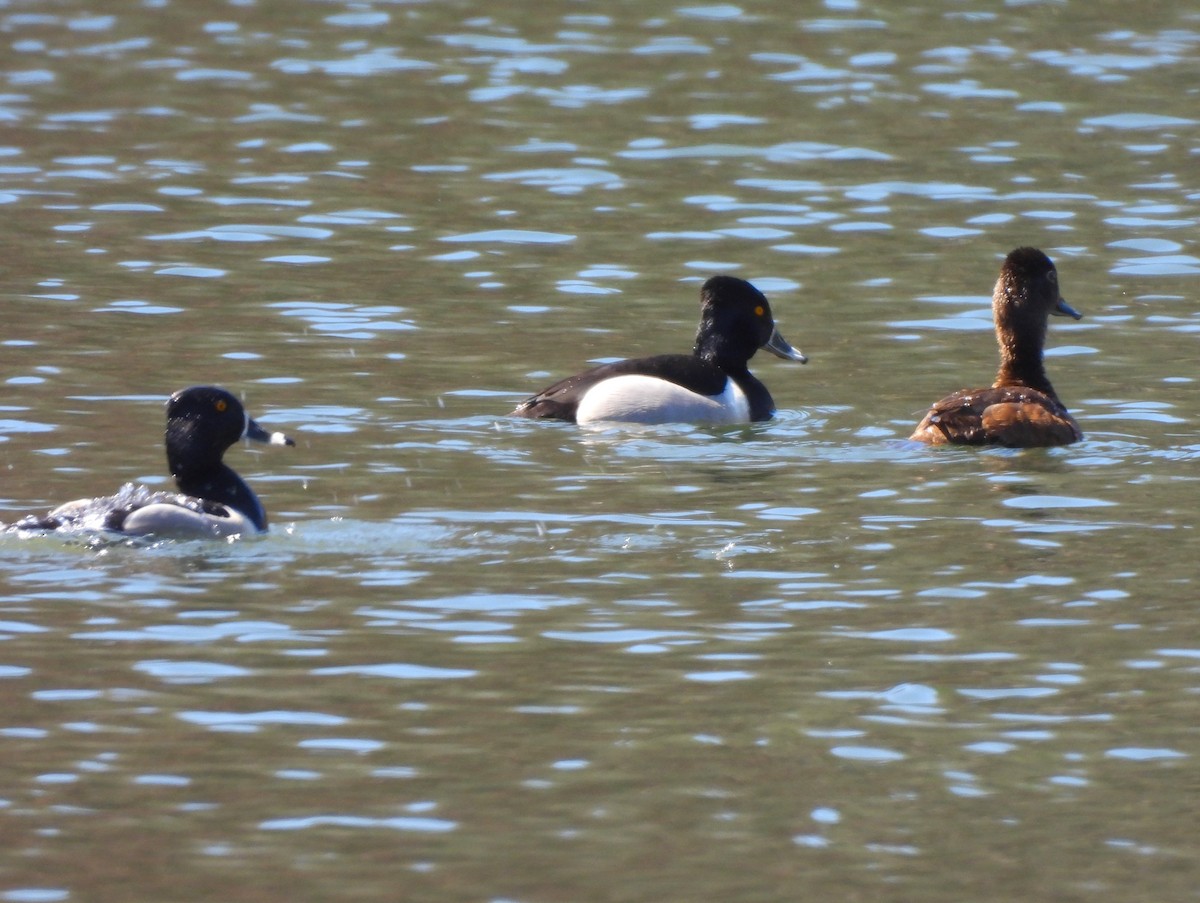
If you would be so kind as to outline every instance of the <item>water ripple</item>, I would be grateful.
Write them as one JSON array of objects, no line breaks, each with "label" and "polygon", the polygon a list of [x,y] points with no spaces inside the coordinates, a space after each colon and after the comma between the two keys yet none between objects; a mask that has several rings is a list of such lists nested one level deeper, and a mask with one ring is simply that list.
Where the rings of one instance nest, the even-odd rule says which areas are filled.
[{"label": "water ripple", "polygon": [[338,726],[348,722],[345,718],[320,712],[292,710],[272,710],[243,713],[195,710],[179,711],[176,717],[188,723],[215,729],[244,728],[255,730],[261,727],[271,725],[284,725],[309,727]]},{"label": "water ripple", "polygon": [[504,244],[558,244],[576,241],[576,236],[568,234],[528,230],[510,229],[500,229],[446,236],[442,236],[439,240],[447,242],[497,243]]},{"label": "water ripple", "polygon": [[335,666],[314,669],[312,673],[318,676],[337,676],[350,675],[372,677],[379,677],[396,680],[451,680],[462,679],[477,676],[477,671],[465,669],[456,669],[400,663]]},{"label": "water ripple", "polygon": [[283,58],[272,63],[271,68],[289,75],[302,75],[321,74],[334,76],[369,77],[412,71],[435,69],[434,63],[398,56],[395,48],[378,48],[341,58],[327,59],[302,59],[294,57]]},{"label": "water ripple", "polygon": [[360,816],[340,815],[318,815],[316,816],[283,818],[266,820],[259,824],[259,829],[271,831],[298,831],[329,827],[379,829],[426,833],[444,833],[457,829],[458,823],[453,821],[423,817],[400,816],[376,818]]}]

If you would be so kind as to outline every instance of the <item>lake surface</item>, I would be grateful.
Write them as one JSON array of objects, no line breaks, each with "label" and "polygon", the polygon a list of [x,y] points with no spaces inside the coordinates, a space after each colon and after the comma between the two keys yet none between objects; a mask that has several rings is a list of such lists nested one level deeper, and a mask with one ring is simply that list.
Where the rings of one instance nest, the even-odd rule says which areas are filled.
[{"label": "lake surface", "polygon": [[[1200,896],[1197,565],[1200,156],[1200,8],[1180,3],[1055,2],[811,3],[144,2],[0,4],[1,382],[0,521],[138,481],[164,488],[162,400],[191,383],[221,383],[297,448],[232,448],[227,459],[259,491],[274,526],[258,541],[131,546],[0,535],[0,901],[376,901],[1193,900]],[[747,277],[769,295],[782,332],[811,359],[804,368],[762,355],[752,363],[780,407],[774,421],[737,429],[588,430],[508,418],[516,401],[593,361],[691,348],[700,282],[717,271]],[[1021,244],[1047,250],[1081,322],[1051,322],[1047,369],[1086,437],[1056,450],[927,449],[904,441],[930,401],[994,375],[989,296],[1003,254]]]}]

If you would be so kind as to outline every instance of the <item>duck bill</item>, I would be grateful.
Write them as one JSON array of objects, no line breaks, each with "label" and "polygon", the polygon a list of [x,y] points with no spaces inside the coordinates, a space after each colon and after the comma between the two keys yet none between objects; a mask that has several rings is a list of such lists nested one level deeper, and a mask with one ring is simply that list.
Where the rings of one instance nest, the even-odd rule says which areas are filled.
[{"label": "duck bill", "polygon": [[247,415],[243,438],[245,439],[273,445],[294,446],[295,442],[281,432],[268,432]]},{"label": "duck bill", "polygon": [[1077,320],[1082,319],[1082,315],[1073,308],[1060,296],[1055,307],[1051,312],[1055,316],[1067,316]]},{"label": "duck bill", "polygon": [[780,358],[803,364],[807,363],[807,357],[798,350],[791,346],[776,328],[768,339],[761,347]]}]

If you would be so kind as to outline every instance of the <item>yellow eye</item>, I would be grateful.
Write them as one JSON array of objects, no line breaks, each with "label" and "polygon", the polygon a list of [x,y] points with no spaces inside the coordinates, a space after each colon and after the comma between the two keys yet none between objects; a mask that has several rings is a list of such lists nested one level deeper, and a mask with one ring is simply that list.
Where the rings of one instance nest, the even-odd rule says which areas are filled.
[{"label": "yellow eye", "polygon": [[755,307],[755,314],[758,316],[763,316],[765,311],[763,306],[760,305]]},{"label": "yellow eye", "polygon": [[226,401],[222,400],[217,400],[214,405],[216,410],[219,412],[223,412],[227,409],[227,405]]}]

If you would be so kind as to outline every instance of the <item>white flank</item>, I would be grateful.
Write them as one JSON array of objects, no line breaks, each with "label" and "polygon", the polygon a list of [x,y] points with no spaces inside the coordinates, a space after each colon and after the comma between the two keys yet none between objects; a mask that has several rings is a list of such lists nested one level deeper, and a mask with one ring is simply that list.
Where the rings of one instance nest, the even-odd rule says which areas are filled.
[{"label": "white flank", "polygon": [[727,378],[724,392],[716,396],[702,396],[672,382],[650,376],[630,374],[612,377],[601,382],[585,393],[577,408],[576,419],[578,423],[617,422],[646,424],[677,423],[732,424],[749,422],[749,403],[744,393],[733,380]]},{"label": "white flank", "polygon": [[151,535],[167,538],[199,538],[226,537],[236,535],[253,535],[259,532],[257,528],[246,516],[231,508],[224,508],[228,515],[224,517],[213,514],[199,512],[181,506],[168,503],[156,503],[137,509],[129,514],[122,527],[122,532],[131,535]]}]

